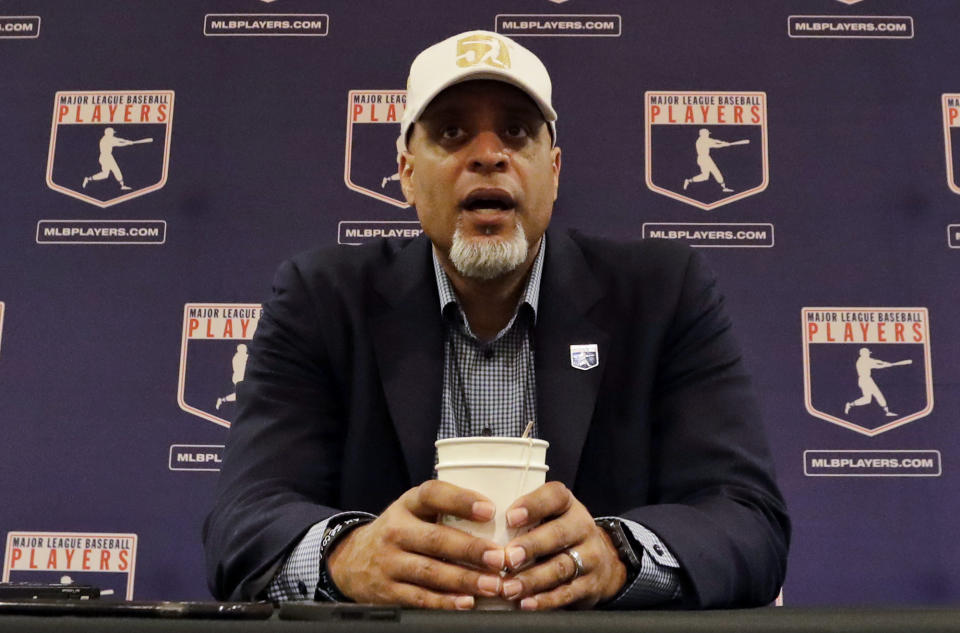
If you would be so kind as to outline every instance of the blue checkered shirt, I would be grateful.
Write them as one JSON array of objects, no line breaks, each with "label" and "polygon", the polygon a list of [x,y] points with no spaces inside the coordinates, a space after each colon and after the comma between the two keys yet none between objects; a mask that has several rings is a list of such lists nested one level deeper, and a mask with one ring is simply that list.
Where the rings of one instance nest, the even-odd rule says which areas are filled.
[{"label": "blue checkered shirt", "polygon": [[[437,438],[486,435],[519,437],[529,422],[534,421],[532,437],[539,437],[536,419],[536,390],[534,368],[533,328],[535,324],[546,241],[544,237],[516,312],[506,326],[491,341],[481,341],[472,331],[460,307],[451,283],[434,252],[433,259],[441,311],[445,327],[444,366],[441,417]],[[667,547],[654,533],[638,523],[616,517],[597,517],[619,519],[642,547],[641,570],[633,582],[605,606],[620,608],[638,608],[655,605],[681,596],[680,566]],[[351,512],[339,514],[314,525],[297,545],[267,588],[267,597],[275,601],[311,599],[319,581],[320,543],[325,530],[333,522],[356,516],[374,516]],[[332,599],[321,590],[320,596]]]}]

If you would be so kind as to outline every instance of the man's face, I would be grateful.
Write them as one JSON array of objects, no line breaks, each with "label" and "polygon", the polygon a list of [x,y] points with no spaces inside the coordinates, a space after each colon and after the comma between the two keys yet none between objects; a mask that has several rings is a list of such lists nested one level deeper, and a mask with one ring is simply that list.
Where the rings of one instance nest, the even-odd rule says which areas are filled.
[{"label": "man's face", "polygon": [[552,148],[549,130],[538,107],[523,91],[503,82],[480,80],[458,84],[444,91],[433,100],[415,125],[408,144],[409,152],[402,155],[400,165],[401,183],[408,202],[415,206],[423,229],[443,256],[449,257],[455,230],[459,229],[461,239],[483,247],[483,242],[506,242],[515,237],[517,225],[523,229],[530,255],[549,223],[556,197],[561,160],[559,148]]}]

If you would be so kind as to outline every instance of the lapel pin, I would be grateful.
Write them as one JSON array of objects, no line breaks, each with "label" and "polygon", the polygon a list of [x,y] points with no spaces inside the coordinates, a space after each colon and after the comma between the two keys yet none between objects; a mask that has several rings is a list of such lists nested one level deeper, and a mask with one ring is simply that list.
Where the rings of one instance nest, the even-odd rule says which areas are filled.
[{"label": "lapel pin", "polygon": [[584,370],[588,370],[597,367],[599,360],[598,344],[582,344],[580,345],[570,345],[570,358],[571,366],[577,369]]}]

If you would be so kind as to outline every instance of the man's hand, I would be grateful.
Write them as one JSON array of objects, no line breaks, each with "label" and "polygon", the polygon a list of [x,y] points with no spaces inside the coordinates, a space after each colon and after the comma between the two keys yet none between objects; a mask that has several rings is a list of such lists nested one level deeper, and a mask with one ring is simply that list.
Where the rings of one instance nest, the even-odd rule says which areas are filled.
[{"label": "man's hand", "polygon": [[[569,606],[586,609],[617,594],[626,582],[627,572],[608,534],[596,524],[588,511],[561,482],[550,482],[514,502],[507,512],[507,522],[510,527],[541,524],[527,533],[513,539],[505,548],[509,573],[503,584],[502,594],[506,599],[519,600],[523,610],[541,610]],[[575,578],[577,567],[572,557],[565,552],[572,548],[580,555],[583,565],[583,575]],[[534,561],[533,566],[525,567],[528,561]]]},{"label": "man's hand", "polygon": [[499,572],[504,567],[504,550],[493,541],[474,537],[460,530],[435,523],[439,515],[448,514],[473,521],[484,522],[491,520],[496,512],[491,501],[478,493],[433,479],[409,490],[390,506],[373,522],[355,529],[336,545],[326,561],[332,579],[343,594],[358,602],[398,604],[421,608],[450,609],[472,609],[475,595],[498,596],[502,587]]}]

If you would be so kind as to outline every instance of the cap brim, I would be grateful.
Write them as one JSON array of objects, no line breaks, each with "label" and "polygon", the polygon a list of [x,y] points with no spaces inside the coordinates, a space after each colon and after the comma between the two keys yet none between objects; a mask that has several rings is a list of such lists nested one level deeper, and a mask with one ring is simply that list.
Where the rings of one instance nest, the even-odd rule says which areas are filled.
[{"label": "cap brim", "polygon": [[401,149],[406,150],[406,138],[412,126],[420,117],[429,105],[441,92],[453,86],[467,81],[489,79],[509,84],[521,90],[533,100],[549,125],[554,144],[556,140],[556,133],[554,123],[557,119],[556,111],[547,103],[541,99],[529,88],[509,73],[490,68],[479,69],[475,68],[466,68],[463,72],[440,84],[422,98],[420,107],[416,110],[409,113],[404,113],[402,129],[398,145],[402,144]]}]

